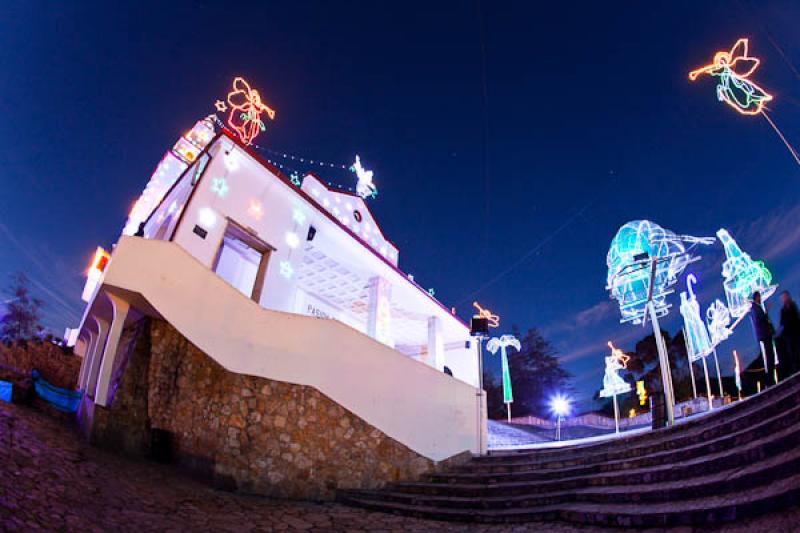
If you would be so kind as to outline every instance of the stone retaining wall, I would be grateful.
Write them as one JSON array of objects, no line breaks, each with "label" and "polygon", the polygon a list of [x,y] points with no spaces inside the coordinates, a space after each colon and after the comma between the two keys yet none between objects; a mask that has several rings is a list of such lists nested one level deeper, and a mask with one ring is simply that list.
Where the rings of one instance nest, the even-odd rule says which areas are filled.
[{"label": "stone retaining wall", "polygon": [[390,481],[416,479],[422,474],[469,458],[469,452],[437,464],[405,447],[334,402],[314,388],[229,372],[212,360],[165,322],[153,320],[137,330],[127,329],[120,349],[125,361],[110,409],[94,406],[90,435],[94,443],[140,453],[149,451],[154,429],[162,439],[166,430],[175,461],[223,486],[243,491],[281,497],[322,500],[332,499],[337,488],[377,488]]},{"label": "stone retaining wall", "polygon": [[7,345],[0,342],[0,366],[9,367],[19,372],[29,375],[32,369],[38,369],[42,377],[56,387],[74,389],[77,385],[82,358],[72,353],[71,349],[64,349],[47,341],[28,341]]}]

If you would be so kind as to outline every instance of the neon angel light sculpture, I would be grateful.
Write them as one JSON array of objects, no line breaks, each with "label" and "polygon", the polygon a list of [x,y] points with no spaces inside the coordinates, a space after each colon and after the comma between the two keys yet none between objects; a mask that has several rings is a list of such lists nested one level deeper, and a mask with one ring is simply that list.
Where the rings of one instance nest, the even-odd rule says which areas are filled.
[{"label": "neon angel light sculpture", "polygon": [[361,164],[360,157],[356,155],[355,161],[351,168],[352,171],[356,173],[357,179],[356,191],[358,195],[365,199],[368,197],[376,198],[377,194],[377,189],[372,180],[375,171],[365,169]]},{"label": "neon angel light sculpture", "polygon": [[242,142],[249,145],[261,131],[266,129],[264,122],[261,118],[261,114],[264,113],[273,121],[275,116],[275,111],[262,102],[259,92],[251,87],[243,77],[236,77],[233,82],[233,90],[227,94],[227,102],[230,106],[230,114],[228,120],[228,124],[239,136]]},{"label": "neon angel light sculpture", "polygon": [[760,60],[748,55],[748,39],[740,38],[729,51],[720,51],[715,54],[712,63],[697,69],[689,73],[689,79],[693,81],[702,74],[707,74],[719,78],[716,90],[718,100],[725,103],[741,114],[746,115],[756,115],[762,112],[765,103],[770,101],[773,97],[755,83],[748,79],[759,66]]},{"label": "neon angel light sculpture", "polygon": [[[607,256],[608,273],[607,278],[607,287],[612,297],[618,301],[622,318],[621,322],[643,323],[648,301],[652,301],[656,315],[660,317],[667,314],[670,306],[666,301],[666,296],[673,292],[671,288],[687,265],[700,259],[690,253],[697,244],[712,244],[715,239],[676,234],[648,220],[634,220],[623,225],[612,240]],[[649,287],[652,276],[653,287]]]},{"label": "neon angel light sculpture", "polygon": [[731,323],[731,314],[727,307],[721,300],[717,299],[712,304],[707,310],[706,315],[706,319],[709,333],[711,337],[712,345],[716,346],[728,338],[732,332],[728,327]]},{"label": "neon angel light sculpture", "polygon": [[621,349],[617,348],[609,341],[608,345],[611,350],[611,355],[605,357],[605,372],[603,380],[603,389],[599,392],[600,397],[610,397],[630,392],[632,389],[631,385],[624,380],[618,373],[619,371],[627,368],[627,364],[630,359]]}]

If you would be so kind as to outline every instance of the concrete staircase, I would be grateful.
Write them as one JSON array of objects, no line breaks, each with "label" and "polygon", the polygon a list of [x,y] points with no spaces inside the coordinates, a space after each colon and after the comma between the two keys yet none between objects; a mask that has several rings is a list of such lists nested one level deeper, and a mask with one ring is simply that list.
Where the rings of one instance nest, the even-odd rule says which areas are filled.
[{"label": "concrete staircase", "polygon": [[341,491],[338,498],[343,502],[372,509],[427,518],[476,522],[519,522],[539,520],[557,520],[596,525],[627,526],[666,526],[714,524],[772,512],[800,503],[800,374],[754,397],[670,428],[586,445],[505,453],[479,457],[453,471],[428,475],[421,482],[393,484],[380,491]]}]

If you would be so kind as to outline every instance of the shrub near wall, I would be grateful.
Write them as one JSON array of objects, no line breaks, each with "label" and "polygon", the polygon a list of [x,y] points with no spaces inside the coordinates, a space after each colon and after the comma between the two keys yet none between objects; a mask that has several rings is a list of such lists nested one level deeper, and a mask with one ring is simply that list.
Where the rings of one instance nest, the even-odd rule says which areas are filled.
[{"label": "shrub near wall", "polygon": [[0,342],[0,365],[12,368],[29,376],[32,369],[36,368],[44,379],[57,387],[69,389],[76,389],[82,359],[71,351],[64,349],[49,342],[41,341],[28,341],[19,343],[5,344]]}]

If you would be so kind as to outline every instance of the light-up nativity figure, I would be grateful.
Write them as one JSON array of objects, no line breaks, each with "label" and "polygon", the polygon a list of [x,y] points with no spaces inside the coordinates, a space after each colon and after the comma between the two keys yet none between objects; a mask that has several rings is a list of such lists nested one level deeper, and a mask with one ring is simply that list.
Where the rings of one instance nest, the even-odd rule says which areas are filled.
[{"label": "light-up nativity figure", "polygon": [[[702,358],[708,400],[709,410],[713,407],[706,358],[712,352],[712,346],[710,337],[700,313],[700,307],[692,286],[698,281],[693,273],[686,276],[688,295],[686,291],[681,292],[681,299],[680,312],[684,320],[684,334],[690,363]],[[693,371],[690,365],[690,371]]]},{"label": "light-up nativity figure", "polygon": [[374,171],[365,169],[361,163],[360,158],[357,154],[355,161],[351,168],[356,174],[357,180],[356,190],[357,194],[363,198],[371,197],[374,198],[377,196],[377,189],[372,180],[373,179]]},{"label": "light-up nativity figure", "polygon": [[623,323],[644,324],[649,316],[652,323],[659,356],[668,421],[671,425],[674,421],[672,386],[666,347],[660,333],[658,318],[666,315],[671,305],[667,303],[667,296],[673,292],[672,287],[688,264],[698,261],[699,257],[690,253],[699,244],[711,244],[716,239],[676,234],[648,220],[636,220],[624,224],[613,238],[607,257],[608,272],[607,287],[612,297],[618,301]]},{"label": "light-up nativity figure", "polygon": [[503,398],[507,408],[507,418],[509,423],[511,420],[511,403],[513,403],[513,395],[507,355],[507,347],[512,347],[520,352],[521,346],[519,340],[512,335],[503,335],[499,338],[495,337],[490,339],[487,343],[486,348],[490,353],[495,354],[499,349],[501,353],[502,383],[503,383]]},{"label": "light-up nativity figure", "polygon": [[737,41],[730,51],[720,51],[715,54],[712,63],[688,73],[690,80],[695,81],[702,73],[718,78],[718,84],[716,90],[718,100],[725,103],[740,113],[746,115],[755,115],[761,113],[765,103],[772,100],[772,96],[748,78],[753,74],[760,64],[759,59],[748,55],[748,39],[742,38]]},{"label": "light-up nativity figure", "polygon": [[632,386],[619,375],[619,371],[625,370],[630,359],[623,351],[613,346],[612,342],[608,341],[608,346],[611,350],[611,355],[605,357],[605,372],[603,380],[603,389],[599,392],[600,397],[612,397],[614,410],[615,424],[615,431],[619,433],[619,411],[617,399],[617,395],[628,393],[632,390]]},{"label": "light-up nativity figure", "polygon": [[754,291],[759,291],[763,302],[776,292],[777,285],[772,285],[772,275],[762,261],[754,261],[747,253],[743,252],[736,242],[725,229],[721,229],[716,233],[724,247],[726,259],[722,266],[722,274],[724,278],[724,288],[730,314],[735,318],[741,318],[749,312],[751,305],[750,300]]}]

